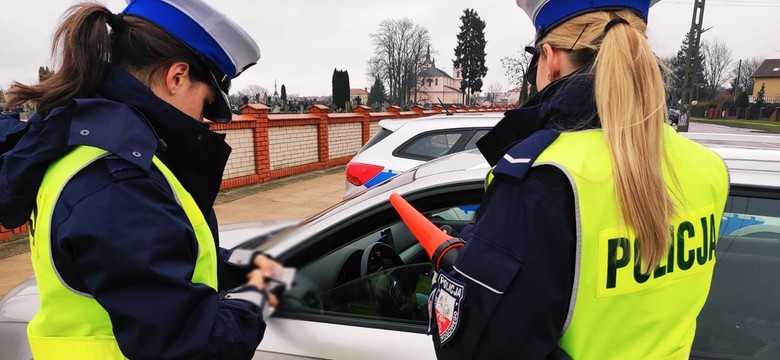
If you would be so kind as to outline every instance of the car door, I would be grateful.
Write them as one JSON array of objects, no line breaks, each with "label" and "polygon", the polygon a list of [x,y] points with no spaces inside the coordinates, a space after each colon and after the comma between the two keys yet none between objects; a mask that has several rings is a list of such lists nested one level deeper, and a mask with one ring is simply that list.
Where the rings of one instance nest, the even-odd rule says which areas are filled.
[{"label": "car door", "polygon": [[[305,245],[293,250],[278,259],[282,262],[297,269],[294,284],[282,300],[269,322],[265,337],[258,350],[256,358],[271,359],[321,358],[328,359],[436,359],[431,338],[426,335],[429,316],[427,302],[433,272],[427,255],[387,201],[360,215],[346,217],[340,222],[313,236]],[[437,225],[448,225],[458,231],[470,223],[483,192],[481,183],[473,183],[467,189],[456,187],[420,191],[409,198],[413,205]]]},{"label": "car door", "polygon": [[721,226],[716,262],[710,294],[697,322],[697,331],[690,359],[708,360],[721,359],[780,359],[780,285],[780,198],[776,189],[758,190],[738,187],[732,189]]}]

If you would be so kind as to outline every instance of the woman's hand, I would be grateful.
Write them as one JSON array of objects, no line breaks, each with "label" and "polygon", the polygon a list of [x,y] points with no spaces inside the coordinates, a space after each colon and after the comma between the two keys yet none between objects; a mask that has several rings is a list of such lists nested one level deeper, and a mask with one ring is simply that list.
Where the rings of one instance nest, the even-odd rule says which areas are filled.
[{"label": "woman's hand", "polygon": [[248,282],[247,280],[247,285],[252,285],[263,292],[268,298],[268,304],[273,307],[274,307],[278,304],[278,300],[276,296],[268,291],[264,291],[266,287],[265,280],[266,276],[264,274],[261,269],[255,269],[247,274]]},{"label": "woman's hand", "polygon": [[[266,278],[277,278],[277,274],[283,268],[280,264],[261,254],[262,255],[254,256],[253,263],[256,268],[247,275],[248,280],[248,284],[256,286],[260,290],[266,290]],[[270,292],[265,292],[268,296],[268,301],[271,306],[274,307],[278,304],[278,298]]]}]

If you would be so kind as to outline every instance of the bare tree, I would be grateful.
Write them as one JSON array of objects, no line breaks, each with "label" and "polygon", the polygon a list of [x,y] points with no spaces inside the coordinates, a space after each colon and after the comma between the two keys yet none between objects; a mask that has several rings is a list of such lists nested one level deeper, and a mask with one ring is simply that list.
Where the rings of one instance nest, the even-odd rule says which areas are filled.
[{"label": "bare tree", "polygon": [[536,74],[527,74],[528,67],[532,58],[532,55],[525,51],[521,51],[519,56],[515,57],[505,57],[501,59],[501,65],[511,86],[521,86],[521,92],[519,100],[520,104],[524,103],[527,99],[529,95],[528,91],[527,91],[529,83],[528,79],[532,76],[535,78]]},{"label": "bare tree", "polygon": [[491,82],[487,87],[487,95],[488,99],[491,103],[495,103],[497,95],[498,95],[504,92],[504,86],[499,82]]},{"label": "bare tree", "polygon": [[381,22],[377,32],[371,34],[372,42],[374,46],[374,56],[369,59],[368,77],[380,79],[387,84],[389,99],[394,104],[405,105],[419,85],[417,77],[421,70],[421,66],[425,58],[426,49],[430,42],[430,37],[427,29],[416,24],[409,18],[398,19],[386,19]]},{"label": "bare tree", "polygon": [[673,108],[679,107],[675,101],[679,100],[671,98],[671,90],[676,84],[674,71],[672,69],[676,56],[673,54],[666,56],[661,56],[658,58],[662,68],[662,74],[664,81],[666,91],[667,95],[667,105]]},{"label": "bare tree", "polygon": [[268,93],[267,89],[261,86],[257,85],[247,85],[246,87],[238,92],[238,96],[247,96],[251,104],[252,103],[262,103],[266,102],[266,98]]},{"label": "bare tree", "polygon": [[[755,80],[751,77],[762,63],[764,62],[765,58],[754,57],[741,60],[741,66],[734,66],[731,75],[732,78],[738,80],[738,84],[731,83],[733,89],[735,84],[741,91],[744,91],[748,94],[753,94]],[[735,97],[740,94],[735,93]],[[739,75],[738,79],[735,78]]]},{"label": "bare tree", "polygon": [[705,57],[704,71],[703,72],[706,89],[706,93],[711,97],[715,97],[721,88],[727,80],[728,73],[732,65],[733,61],[732,51],[725,42],[715,39],[711,41],[705,41],[702,47]]}]

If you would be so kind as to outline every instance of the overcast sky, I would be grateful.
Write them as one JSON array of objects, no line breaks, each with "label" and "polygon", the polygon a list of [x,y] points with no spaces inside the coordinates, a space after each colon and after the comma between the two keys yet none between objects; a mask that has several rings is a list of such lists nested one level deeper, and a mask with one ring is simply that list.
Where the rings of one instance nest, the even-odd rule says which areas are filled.
[{"label": "overcast sky", "polygon": [[[429,30],[437,67],[451,74],[457,35],[464,8],[473,8],[486,23],[488,73],[484,80],[485,87],[497,82],[508,90],[509,86],[500,62],[500,58],[518,55],[524,45],[533,38],[534,30],[531,22],[513,0],[333,0],[329,1],[315,0],[211,0],[214,6],[231,16],[255,38],[261,49],[262,57],[259,63],[234,80],[232,91],[240,90],[249,85],[259,85],[273,91],[275,79],[279,86],[285,84],[289,95],[313,96],[330,94],[333,68],[349,71],[351,88],[371,87],[366,77],[367,60],[374,54],[370,34],[376,32],[381,20],[407,17]],[[7,88],[12,81],[29,82],[37,81],[37,68],[42,65],[50,65],[49,50],[51,35],[60,16],[74,0],[36,0],[14,1],[4,0],[2,8],[2,42],[4,50],[0,58],[0,86]],[[702,41],[720,39],[732,49],[735,59],[751,57],[780,58],[780,42],[777,37],[780,14],[780,0],[706,0],[704,28],[713,27],[702,35]],[[649,39],[659,57],[675,54],[690,26],[694,0],[663,0],[650,10]],[[125,0],[105,0],[104,4],[115,12],[120,12],[125,4]]]}]

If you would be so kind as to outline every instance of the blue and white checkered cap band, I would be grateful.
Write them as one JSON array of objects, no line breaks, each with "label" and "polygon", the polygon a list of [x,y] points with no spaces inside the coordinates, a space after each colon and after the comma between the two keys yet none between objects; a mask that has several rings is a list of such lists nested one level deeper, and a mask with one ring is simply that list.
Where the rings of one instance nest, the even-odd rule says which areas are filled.
[{"label": "blue and white checkered cap band", "polygon": [[603,10],[613,10],[630,9],[636,11],[647,21],[650,6],[661,0],[516,0],[516,2],[528,15],[532,20],[537,31],[536,40],[539,40],[553,28],[569,19],[589,12]]},{"label": "blue and white checkered cap band", "polygon": [[230,19],[207,3],[201,0],[132,0],[124,10],[123,14],[138,16],[158,25],[183,42],[201,55],[214,63],[222,73],[230,79],[234,78],[244,70],[257,62],[260,57],[260,52],[256,43],[243,29]]}]

